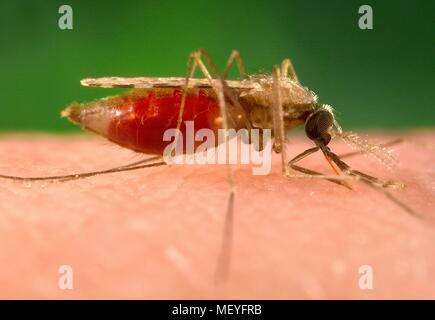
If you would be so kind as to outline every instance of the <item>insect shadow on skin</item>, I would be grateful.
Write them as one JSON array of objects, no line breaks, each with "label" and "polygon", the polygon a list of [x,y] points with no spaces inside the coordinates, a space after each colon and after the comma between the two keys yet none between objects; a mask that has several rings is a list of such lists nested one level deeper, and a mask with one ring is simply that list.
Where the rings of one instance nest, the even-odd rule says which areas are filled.
[{"label": "insect shadow on skin", "polygon": [[[401,138],[384,145],[373,145],[352,132],[343,132],[335,117],[332,106],[319,103],[316,95],[300,83],[290,59],[286,59],[279,65],[274,65],[272,75],[255,75],[248,77],[244,63],[238,51],[232,52],[221,74],[205,49],[190,53],[185,78],[172,77],[134,77],[130,78],[118,77],[88,78],[81,81],[82,85],[102,88],[123,87],[137,90],[123,95],[105,98],[89,103],[71,105],[62,112],[62,116],[90,131],[94,132],[123,147],[154,156],[122,166],[99,171],[44,177],[24,177],[0,175],[0,178],[25,181],[43,180],[64,182],[104,174],[142,169],[166,165],[161,154],[168,143],[161,139],[166,128],[176,128],[179,133],[175,138],[175,146],[185,130],[182,121],[195,121],[195,130],[206,128],[215,131],[219,129],[248,129],[271,130],[273,139],[272,151],[281,155],[283,177],[290,179],[323,179],[350,189],[350,181],[360,181],[379,191],[403,210],[416,217],[421,218],[416,212],[400,201],[387,190],[402,188],[404,184],[394,181],[384,181],[352,168],[341,159],[363,153],[370,154],[387,166],[395,161],[386,147],[402,142]],[[224,225],[222,242],[216,269],[216,280],[221,281],[226,279],[229,273],[232,247],[235,192],[235,183],[231,166],[226,162],[229,187],[229,195]],[[288,132],[301,125],[305,125],[305,135],[316,145],[289,160],[286,151],[286,137]],[[336,175],[328,175],[297,165],[299,161],[319,151],[322,153]],[[337,136],[359,151],[340,156],[334,153],[328,145]],[[239,81],[225,79],[235,62],[242,79]],[[193,78],[197,68],[201,71],[203,78]],[[261,139],[256,147],[260,152],[265,147]],[[227,136],[224,143],[228,143]]]}]

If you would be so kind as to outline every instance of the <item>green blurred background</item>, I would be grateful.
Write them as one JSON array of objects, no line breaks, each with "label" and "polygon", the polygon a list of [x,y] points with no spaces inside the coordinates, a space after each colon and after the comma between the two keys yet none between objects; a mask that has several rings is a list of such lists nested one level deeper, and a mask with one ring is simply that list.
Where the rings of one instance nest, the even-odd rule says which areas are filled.
[{"label": "green blurred background", "polygon": [[[1,132],[30,130],[47,131],[77,131],[81,129],[59,118],[59,111],[73,101],[86,101],[120,92],[115,90],[80,87],[79,80],[91,76],[183,76],[189,52],[200,47],[206,47],[219,66],[223,66],[233,47],[241,51],[250,73],[271,71],[272,65],[287,57],[292,58],[301,81],[320,96],[320,100],[336,107],[344,128],[392,128],[433,126],[435,117],[434,98],[434,1],[315,1],[311,0],[253,1],[202,0],[198,1],[35,1],[2,1],[0,5],[0,68],[1,106],[0,128]],[[359,30],[358,25],[358,7],[363,4],[371,4],[374,14],[374,30]],[[63,4],[70,4],[74,11],[74,30],[58,29],[59,7]]]}]

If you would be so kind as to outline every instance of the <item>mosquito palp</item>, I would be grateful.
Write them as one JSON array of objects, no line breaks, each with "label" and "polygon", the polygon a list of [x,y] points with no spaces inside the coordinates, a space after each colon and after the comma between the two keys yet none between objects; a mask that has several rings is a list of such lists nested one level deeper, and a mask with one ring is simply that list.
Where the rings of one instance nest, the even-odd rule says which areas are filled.
[{"label": "mosquito palp", "polygon": [[[388,148],[394,145],[396,145],[404,142],[405,140],[402,138],[399,138],[395,139],[379,145],[380,148]],[[365,152],[364,150],[358,149],[358,150],[346,153],[340,155],[340,158],[346,158],[358,155],[364,154]]]}]

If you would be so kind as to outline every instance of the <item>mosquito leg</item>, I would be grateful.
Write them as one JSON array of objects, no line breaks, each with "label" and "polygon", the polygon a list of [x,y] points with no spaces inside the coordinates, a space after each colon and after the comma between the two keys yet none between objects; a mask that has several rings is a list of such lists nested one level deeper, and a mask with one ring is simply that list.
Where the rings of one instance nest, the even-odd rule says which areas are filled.
[{"label": "mosquito leg", "polygon": [[281,66],[281,75],[283,78],[287,78],[290,71],[290,79],[299,83],[299,80],[296,73],[292,63],[290,59],[288,58],[284,60],[283,59]]},{"label": "mosquito leg", "polygon": [[340,159],[340,157],[335,154],[327,147],[323,147],[322,152],[335,163],[342,172],[348,175],[357,177],[362,180],[382,188],[389,188],[387,187],[399,188],[403,187],[403,184],[393,181],[384,181],[375,177],[369,175],[353,169],[348,165]]},{"label": "mosquito leg", "polygon": [[176,134],[174,142],[176,147],[178,144],[179,135],[182,122],[187,94],[189,83],[189,81],[193,76],[195,72],[196,66],[196,61],[195,56],[199,53],[195,52],[192,52],[189,56],[187,66],[186,76],[181,101],[180,108],[177,120]]},{"label": "mosquito leg", "polygon": [[155,156],[153,157],[148,158],[140,160],[139,160],[135,162],[125,165],[114,168],[114,169],[119,168],[125,168],[135,166],[152,161],[156,160],[161,159],[161,156]]},{"label": "mosquito leg", "polygon": [[[224,96],[230,100],[231,104],[226,106],[228,119],[228,124],[232,124],[236,128],[245,128],[249,130],[253,128],[248,118],[245,109],[241,105],[238,100],[238,98],[232,90],[228,86],[225,80],[225,77],[221,75],[217,68],[210,57],[207,51],[202,47],[199,52],[203,55],[211,69],[213,76],[220,81],[224,92]],[[197,62],[199,67],[207,70],[204,64],[200,58]],[[210,75],[209,80],[212,83],[212,79]]]},{"label": "mosquito leg", "polygon": [[0,175],[0,179],[5,179],[19,181],[39,181],[62,182],[86,178],[93,176],[112,173],[126,171],[130,171],[139,169],[152,167],[165,165],[166,163],[162,161],[149,164],[145,164],[137,165],[140,163],[146,163],[155,160],[157,158],[154,157],[140,161],[139,161],[134,164],[98,171],[94,171],[81,173],[54,176],[34,177],[25,177],[5,175]]},{"label": "mosquito leg", "polygon": [[[221,249],[222,250],[219,256],[216,272],[216,281],[225,281],[228,277],[231,260],[232,248],[232,243],[234,206],[235,188],[235,184],[232,167],[227,160],[227,174],[229,186],[229,197],[227,211],[225,219],[224,231]],[[218,82],[216,87],[223,123],[224,132],[228,132],[228,125],[227,112],[224,95],[222,84]],[[225,144],[228,145],[228,135],[225,139]]]},{"label": "mosquito leg", "polygon": [[[398,138],[380,145],[381,148],[385,148],[398,144],[402,143],[406,140],[402,138]],[[340,159],[347,158],[358,155],[364,154],[364,151],[360,150],[362,151],[354,151],[339,155]]]},{"label": "mosquito leg", "polygon": [[327,147],[322,147],[322,152],[337,165],[340,170],[348,176],[342,177],[335,176],[330,177],[309,169],[297,166],[293,164],[312,154],[320,149],[316,147],[307,150],[295,157],[289,162],[289,166],[293,169],[303,173],[303,176],[292,175],[290,174],[286,177],[293,178],[316,178],[325,179],[332,182],[349,187],[343,178],[351,178],[351,180],[358,180],[363,182],[384,194],[389,199],[405,211],[410,214],[418,218],[422,218],[422,216],[396,198],[385,189],[391,187],[400,187],[404,186],[393,181],[383,181],[377,178],[356,170],[352,169]]},{"label": "mosquito leg", "polygon": [[309,169],[297,165],[295,164],[310,155],[316,152],[321,149],[318,147],[314,147],[309,149],[296,156],[291,160],[287,163],[287,167],[291,168],[304,174],[302,175],[296,175],[289,173],[289,172],[285,174],[285,177],[293,179],[293,178],[300,179],[317,179],[326,180],[346,187],[351,189],[349,185],[345,182],[359,179],[351,176],[334,176],[326,175],[322,173]]},{"label": "mosquito leg", "polygon": [[347,184],[345,180],[340,179],[336,179],[329,178],[329,177],[322,173],[312,170],[296,165],[296,163],[310,155],[320,150],[320,148],[318,147],[314,147],[307,150],[306,150],[289,161],[287,165],[294,170],[303,173],[303,174],[315,177],[322,177],[328,181],[341,185],[350,189],[351,189],[349,185]]},{"label": "mosquito leg", "polygon": [[227,62],[224,70],[222,74],[222,76],[225,80],[227,77],[234,60],[236,61],[239,72],[241,76],[244,80],[248,78],[247,75],[245,65],[242,58],[240,54],[237,50],[233,50]]},{"label": "mosquito leg", "polygon": [[[226,215],[225,217],[224,230],[220,254],[219,253],[216,269],[216,281],[224,281],[228,278],[228,274],[230,267],[232,248],[233,221],[234,211],[235,185],[232,168],[229,162],[227,160],[227,175],[229,187],[229,197]],[[228,113],[224,91],[225,81],[219,76],[219,81],[214,81],[201,58],[201,53],[207,54],[209,64],[215,69],[215,73],[218,74],[217,70],[206,51],[202,49],[201,51],[193,53],[193,58],[196,64],[209,81],[217,96],[219,104],[222,120],[223,128],[227,134],[229,128],[228,119]],[[228,145],[228,135],[225,139],[225,144]]]},{"label": "mosquito leg", "polygon": [[377,178],[353,169],[343,161],[327,147],[325,147],[321,150],[340,168],[340,170],[344,173],[351,176],[357,177],[361,181],[365,183],[371,187],[379,191],[392,201],[398,206],[408,213],[418,218],[423,218],[422,216],[406,205],[399,200],[386,190],[386,188],[391,187],[403,187],[403,184],[399,184],[393,181],[383,181]]},{"label": "mosquito leg", "polygon": [[273,118],[274,137],[273,150],[277,153],[281,153],[282,166],[282,170],[284,175],[288,175],[287,162],[286,146],[284,126],[284,119],[281,93],[280,80],[280,70],[278,65],[275,65],[273,71],[273,85],[272,89],[273,97],[273,106],[272,110]]},{"label": "mosquito leg", "polygon": [[[214,81],[202,60],[201,59],[201,52],[206,54],[211,65],[215,68],[213,63],[205,50],[201,48],[201,51],[193,53],[193,58],[201,71],[207,79],[208,79],[216,94],[218,99],[222,120],[223,128],[227,133],[229,128],[228,119],[228,112],[224,92],[224,87],[225,83],[223,79],[219,76],[221,81]],[[230,186],[230,192],[234,192],[235,187],[231,166],[227,161],[228,179]],[[228,141],[228,137],[226,137],[226,144]],[[216,69],[214,73],[219,73]]]}]

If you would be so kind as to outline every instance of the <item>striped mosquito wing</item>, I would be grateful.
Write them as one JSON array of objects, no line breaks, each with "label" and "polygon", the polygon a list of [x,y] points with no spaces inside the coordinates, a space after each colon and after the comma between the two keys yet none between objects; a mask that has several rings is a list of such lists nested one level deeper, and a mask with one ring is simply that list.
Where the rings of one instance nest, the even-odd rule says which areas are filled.
[{"label": "striped mosquito wing", "polygon": [[[157,88],[182,88],[185,84],[185,78],[179,77],[102,77],[100,78],[89,78],[81,80],[81,84],[84,86],[106,88]],[[249,80],[238,81],[232,80],[227,80],[226,83],[230,88],[247,89],[255,88],[258,84]],[[193,79],[189,79],[189,87],[196,88],[210,88],[211,86],[207,79],[191,78]]]}]

